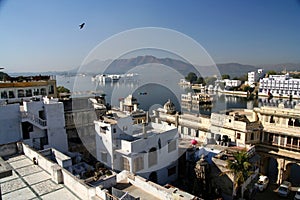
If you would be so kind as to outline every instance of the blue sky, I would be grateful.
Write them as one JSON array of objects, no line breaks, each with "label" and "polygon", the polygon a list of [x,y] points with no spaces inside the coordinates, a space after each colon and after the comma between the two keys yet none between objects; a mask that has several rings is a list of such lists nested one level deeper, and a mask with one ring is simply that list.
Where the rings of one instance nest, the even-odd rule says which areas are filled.
[{"label": "blue sky", "polygon": [[[192,38],[204,47],[216,63],[236,62],[255,65],[285,63],[289,62],[300,63],[300,0],[254,0],[250,1],[242,0],[192,0],[188,1],[164,0],[130,0],[110,1],[48,0],[50,1],[28,0],[20,1],[16,0],[0,1],[0,66],[5,68],[4,72],[33,72],[53,70],[67,70],[79,66],[90,51],[101,42],[113,35],[132,28],[149,27],[161,27],[176,30]],[[78,25],[83,22],[87,23],[83,30],[79,30]]]}]

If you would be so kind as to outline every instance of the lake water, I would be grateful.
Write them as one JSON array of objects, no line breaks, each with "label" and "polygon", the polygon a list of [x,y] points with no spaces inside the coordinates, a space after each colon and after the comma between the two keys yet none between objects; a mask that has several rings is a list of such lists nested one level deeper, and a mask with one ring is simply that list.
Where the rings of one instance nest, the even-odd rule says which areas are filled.
[{"label": "lake water", "polygon": [[[99,84],[99,82],[92,81],[92,76],[87,75],[83,76],[56,76],[58,86],[62,85],[74,92],[75,96],[93,96],[96,94],[106,94],[106,101],[113,106],[119,106],[119,100],[126,97],[131,94],[138,100],[140,108],[144,110],[151,110],[163,106],[169,98],[175,105],[177,110],[183,112],[201,113],[209,116],[211,112],[215,112],[233,108],[244,108],[253,109],[253,107],[266,105],[271,106],[278,106],[279,103],[284,102],[287,107],[294,107],[299,101],[293,101],[278,99],[273,99],[269,100],[265,98],[261,98],[253,100],[249,100],[245,97],[240,97],[225,95],[219,93],[213,94],[214,100],[212,106],[202,106],[181,104],[181,94],[185,94],[190,90],[182,87],[178,84],[179,80],[179,77],[173,78],[158,77],[159,80],[152,79],[146,80],[148,77],[140,77],[130,81],[125,81],[121,79],[120,81],[115,83]],[[156,75],[151,77],[157,77]]]}]

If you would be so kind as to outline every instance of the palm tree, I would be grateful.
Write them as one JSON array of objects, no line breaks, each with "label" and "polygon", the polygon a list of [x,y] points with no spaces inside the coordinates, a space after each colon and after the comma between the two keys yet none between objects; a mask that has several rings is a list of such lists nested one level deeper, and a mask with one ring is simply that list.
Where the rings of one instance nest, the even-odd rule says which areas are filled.
[{"label": "palm tree", "polygon": [[[227,160],[227,167],[225,167],[229,170],[224,172],[226,174],[232,174],[233,176],[234,191],[240,191],[238,190],[242,188],[241,187],[242,185],[253,172],[251,170],[251,164],[249,161],[249,157],[245,149],[241,151],[233,153],[234,160]],[[243,193],[241,189],[241,196],[243,199]],[[237,192],[236,193],[237,197],[238,196]]]}]

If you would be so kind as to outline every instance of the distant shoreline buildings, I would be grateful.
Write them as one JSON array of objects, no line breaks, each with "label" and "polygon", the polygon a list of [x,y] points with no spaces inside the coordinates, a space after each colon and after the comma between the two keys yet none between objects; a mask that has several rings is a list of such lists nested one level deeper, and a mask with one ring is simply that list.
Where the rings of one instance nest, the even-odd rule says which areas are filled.
[{"label": "distant shoreline buildings", "polygon": [[291,78],[289,74],[288,73],[284,75],[270,75],[269,77],[260,79],[259,84],[259,93],[257,93],[261,96],[270,96],[282,98],[292,98],[299,99],[300,97],[300,79]]}]

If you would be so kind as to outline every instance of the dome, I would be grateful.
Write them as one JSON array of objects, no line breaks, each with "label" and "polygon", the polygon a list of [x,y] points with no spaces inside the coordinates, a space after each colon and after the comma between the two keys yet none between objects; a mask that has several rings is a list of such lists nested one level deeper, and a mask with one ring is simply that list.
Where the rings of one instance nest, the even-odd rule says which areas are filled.
[{"label": "dome", "polygon": [[175,111],[175,106],[173,102],[171,102],[170,98],[164,105],[164,110],[169,114],[173,114],[177,111]]}]

